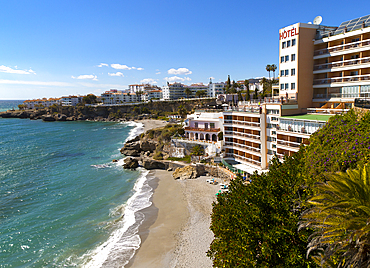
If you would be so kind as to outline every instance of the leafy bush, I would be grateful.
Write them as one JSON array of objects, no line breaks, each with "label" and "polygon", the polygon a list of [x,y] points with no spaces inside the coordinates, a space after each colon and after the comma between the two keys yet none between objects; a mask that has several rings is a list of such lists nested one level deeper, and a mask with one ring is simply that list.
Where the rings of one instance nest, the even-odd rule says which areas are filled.
[{"label": "leafy bush", "polygon": [[153,157],[153,159],[158,160],[163,160],[163,156],[162,152],[158,151],[156,151]]},{"label": "leafy bush", "polygon": [[167,160],[176,161],[181,161],[189,163],[191,162],[191,156],[189,155],[186,156],[182,158],[174,157],[168,157]]}]

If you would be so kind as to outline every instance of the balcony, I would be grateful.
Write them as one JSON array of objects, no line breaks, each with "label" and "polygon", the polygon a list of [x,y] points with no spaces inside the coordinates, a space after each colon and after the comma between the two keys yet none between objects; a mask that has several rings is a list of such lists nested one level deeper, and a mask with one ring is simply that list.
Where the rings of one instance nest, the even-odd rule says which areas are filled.
[{"label": "balcony", "polygon": [[307,108],[307,114],[331,114],[329,115],[340,114],[345,113],[349,111],[349,109],[335,109],[317,108]]},{"label": "balcony", "polygon": [[340,98],[370,98],[370,94],[369,92],[366,92],[362,93],[338,93],[320,94],[314,94],[314,99],[323,99]]},{"label": "balcony", "polygon": [[231,135],[244,137],[260,141],[260,137],[259,135],[255,135],[241,132],[235,131],[225,131],[225,135]]},{"label": "balcony", "polygon": [[329,63],[317,65],[314,66],[314,71],[321,70],[336,68],[351,66],[365,64],[370,64],[370,57],[366,57],[366,58],[353,59]]},{"label": "balcony", "polygon": [[230,146],[239,148],[248,150],[254,152],[256,152],[260,153],[261,149],[259,148],[254,147],[246,145],[233,142],[225,142],[225,146]]},{"label": "balcony", "polygon": [[220,128],[197,128],[185,127],[186,132],[187,131],[191,131],[206,132],[219,132],[220,130]]},{"label": "balcony", "polygon": [[224,124],[230,124],[241,125],[254,127],[258,127],[258,128],[260,127],[260,123],[256,122],[251,122],[235,120],[224,120]]},{"label": "balcony", "polygon": [[283,140],[277,140],[277,144],[279,145],[283,145],[289,147],[299,148],[301,145],[301,143],[292,142]]},{"label": "balcony", "polygon": [[334,52],[338,52],[351,49],[365,47],[370,45],[370,41],[369,39],[367,40],[361,41],[349,43],[350,44],[345,44],[327,48],[323,49],[317,50],[314,52],[314,56],[322,55],[327,54]]},{"label": "balcony", "polygon": [[347,76],[343,77],[325,78],[321,79],[317,79],[313,81],[314,86],[315,85],[319,85],[335,83],[348,83],[363,82],[370,81],[370,74],[367,74],[365,75]]}]

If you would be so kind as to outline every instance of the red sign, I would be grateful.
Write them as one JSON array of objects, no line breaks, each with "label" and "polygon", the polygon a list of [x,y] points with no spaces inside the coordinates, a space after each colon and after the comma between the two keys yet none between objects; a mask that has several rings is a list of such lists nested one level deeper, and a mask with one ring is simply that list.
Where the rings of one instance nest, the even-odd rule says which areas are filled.
[{"label": "red sign", "polygon": [[291,30],[286,30],[288,31],[284,30],[283,32],[279,33],[280,39],[280,40],[282,39],[286,39],[286,38],[295,36],[299,34],[300,33],[298,33],[296,28],[292,28]]}]

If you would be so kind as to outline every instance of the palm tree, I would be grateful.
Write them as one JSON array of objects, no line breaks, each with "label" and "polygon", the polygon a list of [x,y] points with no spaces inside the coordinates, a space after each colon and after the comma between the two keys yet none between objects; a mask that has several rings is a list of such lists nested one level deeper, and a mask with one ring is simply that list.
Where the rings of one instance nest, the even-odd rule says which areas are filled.
[{"label": "palm tree", "polygon": [[184,93],[186,94],[187,98],[190,98],[188,97],[192,95],[192,91],[188,88],[185,88]]},{"label": "palm tree", "polygon": [[203,146],[199,145],[196,145],[191,149],[192,155],[198,156],[199,158],[198,158],[200,162],[200,160],[200,156],[204,154],[204,150]]},{"label": "palm tree", "polygon": [[269,80],[270,78],[270,72],[272,71],[271,66],[269,63],[267,66],[266,64],[266,71],[268,71],[269,75]]},{"label": "palm tree", "polygon": [[274,64],[272,64],[271,66],[271,70],[273,73],[273,77],[275,81],[275,72],[277,68],[278,67]]},{"label": "palm tree", "polygon": [[336,263],[336,267],[370,267],[370,166],[366,165],[354,170],[349,170],[330,175],[327,182],[319,184],[313,189],[318,193],[308,201],[313,207],[305,211],[302,216],[303,220],[300,224],[300,228],[313,228],[315,232],[311,237],[308,247],[307,255],[314,251],[319,252],[318,256],[314,257],[315,261],[322,267]]}]

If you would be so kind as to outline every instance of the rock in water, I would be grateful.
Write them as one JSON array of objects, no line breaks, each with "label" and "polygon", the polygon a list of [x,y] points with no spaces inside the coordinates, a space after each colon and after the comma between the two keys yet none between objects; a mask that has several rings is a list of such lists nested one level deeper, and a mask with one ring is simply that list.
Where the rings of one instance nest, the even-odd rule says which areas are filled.
[{"label": "rock in water", "polygon": [[128,169],[136,169],[138,166],[138,160],[134,158],[130,157],[127,157],[124,161],[124,163],[123,168]]},{"label": "rock in water", "polygon": [[176,168],[172,175],[174,179],[186,180],[187,179],[194,179],[198,176],[196,168],[192,166],[186,166],[182,168]]},{"label": "rock in water", "polygon": [[127,142],[121,150],[120,149],[121,154],[123,154],[127,156],[140,156],[140,150],[141,152],[140,146],[140,142],[138,141],[134,141],[136,142]]}]

